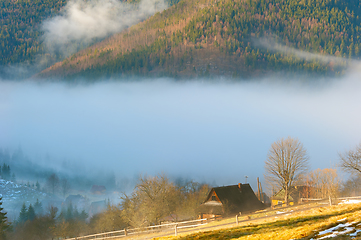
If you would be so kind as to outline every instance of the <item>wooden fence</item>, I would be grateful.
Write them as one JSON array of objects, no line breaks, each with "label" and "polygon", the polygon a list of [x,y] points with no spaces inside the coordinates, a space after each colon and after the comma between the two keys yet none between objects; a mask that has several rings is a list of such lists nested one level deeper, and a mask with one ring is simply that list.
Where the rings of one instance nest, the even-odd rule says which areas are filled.
[{"label": "wooden fence", "polygon": [[[200,226],[205,225],[211,221],[217,220],[214,218],[202,219],[187,221],[171,223],[152,226],[137,228],[127,229],[90,235],[76,237],[74,238],[67,238],[67,240],[94,240],[92,239],[100,240],[120,238],[129,236],[134,235],[148,234],[153,233],[158,233],[164,231],[174,231],[174,235],[177,236],[178,230],[186,228],[192,228]],[[326,201],[330,200],[331,205],[331,199],[309,199],[303,198],[302,201]],[[355,199],[361,199],[361,195],[356,197],[349,197],[337,198],[338,200]],[[237,214],[235,221],[238,226],[239,221]],[[246,220],[241,220],[244,221]]]},{"label": "wooden fence", "polygon": [[145,227],[128,229],[121,230],[89,235],[72,238],[67,238],[67,240],[90,240],[94,239],[99,240],[112,239],[125,237],[133,235],[147,234],[152,233],[174,230],[174,235],[177,236],[178,229],[191,228],[201,226],[207,224],[211,219],[202,219],[187,221],[171,223]]}]

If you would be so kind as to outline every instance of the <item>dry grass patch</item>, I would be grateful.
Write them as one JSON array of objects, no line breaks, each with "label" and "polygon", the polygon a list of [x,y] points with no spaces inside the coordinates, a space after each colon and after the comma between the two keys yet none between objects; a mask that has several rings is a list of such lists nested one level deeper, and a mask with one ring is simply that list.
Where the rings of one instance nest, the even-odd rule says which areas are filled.
[{"label": "dry grass patch", "polygon": [[[187,235],[183,235],[176,237],[161,238],[164,239],[244,239],[308,239],[321,236],[317,236],[320,231],[324,230],[337,225],[341,221],[346,222],[361,223],[361,204],[356,205],[339,205],[328,207],[322,207],[301,212],[297,212],[289,215],[278,216],[249,223],[240,224],[239,226],[217,230],[196,233]],[[346,236],[338,236],[337,239],[349,239],[352,237]]]}]

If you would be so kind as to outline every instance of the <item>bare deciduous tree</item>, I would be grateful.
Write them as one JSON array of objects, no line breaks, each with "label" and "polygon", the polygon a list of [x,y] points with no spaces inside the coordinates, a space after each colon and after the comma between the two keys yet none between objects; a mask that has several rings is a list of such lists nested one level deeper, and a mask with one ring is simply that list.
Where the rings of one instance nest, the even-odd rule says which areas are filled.
[{"label": "bare deciduous tree", "polygon": [[313,187],[313,195],[312,197],[320,198],[337,197],[339,192],[340,185],[340,181],[338,177],[336,169],[331,169],[326,168],[328,169],[317,169],[311,172],[309,175],[310,182],[309,183],[310,186]]},{"label": "bare deciduous tree", "polygon": [[361,174],[352,177],[342,184],[342,186],[341,195],[345,197],[351,197],[360,196],[361,194],[361,185],[359,184],[361,181]]},{"label": "bare deciduous tree", "polygon": [[135,190],[130,196],[124,195],[122,205],[124,218],[128,223],[130,225],[136,227],[153,224],[159,224],[162,219],[175,213],[176,209],[179,204],[180,197],[180,193],[173,183],[172,184],[164,174],[156,177],[149,177],[145,176],[140,178]]},{"label": "bare deciduous tree", "polygon": [[295,184],[301,175],[305,173],[308,169],[308,158],[307,152],[302,143],[297,139],[289,137],[283,140],[283,138],[273,143],[268,153],[267,159],[265,162],[265,179],[271,186],[280,188],[284,190],[285,194],[285,204],[288,205],[289,196],[291,187]]},{"label": "bare deciduous tree", "polygon": [[123,229],[127,226],[122,215],[122,211],[119,207],[112,205],[108,205],[107,210],[94,216],[90,221],[90,226],[94,233],[101,232],[105,232],[114,231],[118,230]]},{"label": "bare deciduous tree", "polygon": [[361,173],[361,142],[360,144],[356,146],[354,150],[352,150],[352,149],[345,152],[343,154],[339,154],[340,160],[340,166],[344,171],[355,174],[356,173]]},{"label": "bare deciduous tree", "polygon": [[136,187],[133,192],[129,195],[124,194],[122,204],[121,202],[122,213],[122,217],[127,224],[133,227],[138,227],[161,223],[161,221],[176,221],[183,219],[196,218],[198,213],[196,210],[203,201],[207,195],[209,190],[209,185],[201,184],[192,181],[182,184],[176,185],[172,182],[163,174],[153,177],[141,176]]},{"label": "bare deciduous tree", "polygon": [[203,202],[207,196],[211,187],[206,184],[202,184],[195,182],[191,181],[180,187],[181,195],[181,201],[178,207],[177,208],[176,215],[181,219],[187,219],[191,218],[196,219],[198,215],[198,211],[197,210],[198,208]]}]

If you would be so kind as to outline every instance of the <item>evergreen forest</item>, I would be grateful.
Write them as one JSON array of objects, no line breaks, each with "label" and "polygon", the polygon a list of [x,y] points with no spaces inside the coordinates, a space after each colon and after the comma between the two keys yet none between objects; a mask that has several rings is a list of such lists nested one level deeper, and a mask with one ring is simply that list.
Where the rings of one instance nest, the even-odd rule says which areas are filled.
[{"label": "evergreen forest", "polygon": [[[60,56],[48,56],[49,63],[43,66],[49,66],[55,61],[61,61],[34,76],[46,78],[50,77],[74,79],[79,77],[90,78],[110,77],[122,75],[163,76],[199,76],[222,75],[247,77],[263,75],[276,72],[307,73],[314,75],[325,75],[336,76],[344,73],[351,61],[360,58],[361,4],[359,0],[342,1],[338,0],[223,0],[216,1],[210,0],[168,0],[169,8],[142,22],[76,53],[65,59]],[[42,38],[41,23],[46,19],[57,15],[66,4],[68,0],[55,0],[35,1],[23,0],[15,1],[5,0],[0,2],[0,66],[7,66],[22,63],[35,63],[42,56],[46,55]],[[318,54],[326,59],[304,57],[307,53]],[[297,50],[305,54],[298,54]]]},{"label": "evergreen forest", "polygon": [[[342,1],[336,0],[253,0],[239,1],[223,0],[217,1],[199,0],[195,1],[183,0],[170,8],[131,28],[72,56],[44,71],[39,75],[45,77],[64,77],[72,79],[77,77],[96,78],[122,75],[165,76],[203,76],[218,75],[241,76],[260,76],[275,72],[308,73],[314,75],[325,75],[336,76],[344,73],[351,60],[359,59],[361,44],[360,36],[361,24],[360,19],[361,5],[359,0]],[[325,59],[304,57],[309,53],[325,57]]]}]

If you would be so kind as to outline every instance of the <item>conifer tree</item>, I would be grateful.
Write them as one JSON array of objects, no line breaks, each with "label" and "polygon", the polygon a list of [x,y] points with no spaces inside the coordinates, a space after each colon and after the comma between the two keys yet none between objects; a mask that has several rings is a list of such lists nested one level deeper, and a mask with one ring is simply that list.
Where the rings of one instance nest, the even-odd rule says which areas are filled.
[{"label": "conifer tree", "polygon": [[11,170],[9,165],[7,165],[7,179],[10,180],[11,174]]},{"label": "conifer tree", "polygon": [[28,213],[27,208],[25,204],[26,203],[23,203],[19,216],[18,222],[21,223],[25,223],[28,219]]},{"label": "conifer tree", "polygon": [[11,175],[10,174],[10,166],[5,164],[5,162],[2,167],[2,178],[5,180],[9,180]]},{"label": "conifer tree", "polygon": [[67,208],[66,214],[65,216],[65,220],[67,221],[72,219],[74,215],[74,209],[72,203],[70,203]]},{"label": "conifer tree", "polygon": [[39,191],[41,190],[39,182],[37,180],[36,185],[36,190]]},{"label": "conifer tree", "polygon": [[0,240],[5,240],[6,238],[6,232],[10,226],[7,220],[6,212],[3,212],[2,201],[2,197],[0,197]]},{"label": "conifer tree", "polygon": [[34,221],[36,214],[35,216],[35,211],[33,206],[30,204],[28,210],[28,220],[32,221],[33,219]]},{"label": "conifer tree", "polygon": [[41,215],[43,214],[43,210],[42,203],[37,199],[36,203],[34,205],[35,214],[37,215]]}]

